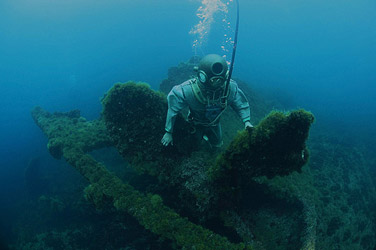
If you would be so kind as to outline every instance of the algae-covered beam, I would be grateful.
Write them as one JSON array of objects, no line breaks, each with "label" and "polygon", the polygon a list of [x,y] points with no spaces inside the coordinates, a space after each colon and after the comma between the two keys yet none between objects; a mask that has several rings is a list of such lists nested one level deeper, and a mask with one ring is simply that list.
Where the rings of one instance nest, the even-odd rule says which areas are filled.
[{"label": "algae-covered beam", "polygon": [[84,118],[80,116],[80,110],[75,110],[68,112],[56,112],[52,114],[44,110],[40,107],[35,107],[32,111],[32,116],[36,124],[39,126],[49,139],[47,147],[52,156],[58,159],[60,159],[63,153],[63,148],[75,147],[81,149],[85,152],[87,152],[104,147],[113,145],[112,141],[102,120],[98,120],[88,121]]},{"label": "algae-covered beam", "polygon": [[110,199],[117,210],[126,212],[135,217],[143,227],[165,238],[172,240],[179,246],[188,249],[251,249],[251,247],[247,247],[243,244],[234,244],[230,242],[224,237],[191,222],[187,219],[182,217],[174,211],[163,204],[162,198],[158,195],[145,195],[135,190],[132,186],[125,184],[117,177],[107,171],[105,167],[97,162],[88,155],[78,152],[74,149],[66,149],[64,152],[64,158],[91,182],[91,184],[86,191],[88,198],[92,200],[96,205],[101,206],[103,202],[108,202]]},{"label": "algae-covered beam", "polygon": [[[104,136],[96,142],[91,141],[97,138],[101,138],[100,134],[91,136],[91,133],[98,132],[101,130],[90,128],[92,126],[87,124],[82,126],[77,125],[78,121],[72,121],[75,119],[80,119],[76,114],[72,117],[69,113],[63,114],[59,113],[51,114],[38,107],[32,111],[33,118],[50,140],[56,141],[59,146],[56,152],[56,156],[63,156],[67,162],[77,169],[91,184],[85,191],[87,198],[93,201],[95,205],[99,206],[103,203],[111,202],[117,210],[127,212],[136,218],[141,225],[164,238],[170,239],[178,246],[185,249],[252,249],[251,246],[246,246],[242,243],[238,244],[231,243],[224,237],[191,222],[187,219],[182,217],[171,209],[164,205],[161,197],[157,195],[146,195],[137,191],[131,186],[122,182],[119,178],[109,172],[105,166],[95,161],[92,157],[85,153],[88,149],[92,149],[110,142]],[[85,138],[87,131],[89,137]],[[85,123],[82,118],[80,122]]]}]

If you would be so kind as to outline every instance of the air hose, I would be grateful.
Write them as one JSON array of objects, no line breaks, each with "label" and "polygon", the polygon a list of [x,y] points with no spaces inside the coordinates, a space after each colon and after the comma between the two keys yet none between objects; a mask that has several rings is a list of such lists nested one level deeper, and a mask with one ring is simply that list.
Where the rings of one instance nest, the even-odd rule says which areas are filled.
[{"label": "air hose", "polygon": [[221,99],[221,104],[224,109],[227,105],[227,99],[228,91],[233,70],[236,52],[237,46],[238,35],[239,19],[239,0],[234,0],[236,1],[237,9],[237,14],[236,25],[234,41],[233,47],[232,56],[231,62],[227,79],[226,80],[225,87],[223,95]]}]

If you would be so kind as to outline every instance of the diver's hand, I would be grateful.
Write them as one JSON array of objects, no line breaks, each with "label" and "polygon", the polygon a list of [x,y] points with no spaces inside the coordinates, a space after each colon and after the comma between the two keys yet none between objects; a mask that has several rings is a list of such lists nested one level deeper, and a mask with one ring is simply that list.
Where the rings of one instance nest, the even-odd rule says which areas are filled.
[{"label": "diver's hand", "polygon": [[172,133],[166,132],[163,137],[161,141],[161,142],[164,146],[168,146],[171,142],[171,145],[173,145],[173,140]]},{"label": "diver's hand", "polygon": [[253,128],[253,126],[250,121],[246,121],[245,124],[245,129],[249,128]]}]

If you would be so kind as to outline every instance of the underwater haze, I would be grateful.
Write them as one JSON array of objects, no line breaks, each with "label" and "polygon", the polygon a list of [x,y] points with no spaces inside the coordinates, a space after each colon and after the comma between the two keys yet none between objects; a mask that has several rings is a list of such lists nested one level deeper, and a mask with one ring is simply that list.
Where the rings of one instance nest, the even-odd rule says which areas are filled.
[{"label": "underwater haze", "polygon": [[[145,82],[157,90],[162,80],[167,78],[168,68],[189,60],[192,56],[213,53],[224,55],[230,61],[232,49],[231,44],[223,38],[234,36],[236,7],[234,1],[222,1],[228,8],[225,21],[230,27],[224,27],[223,13],[215,13],[206,38],[197,38],[197,34],[192,34],[199,21],[197,9],[207,1],[185,0],[125,0],[121,1],[73,0],[0,0],[0,147],[0,247],[6,249],[8,244],[16,244],[19,224],[14,223],[18,219],[21,204],[30,198],[25,183],[25,170],[36,158],[43,167],[61,167],[61,163],[51,157],[46,147],[48,140],[32,119],[30,112],[34,106],[40,106],[50,112],[79,109],[82,116],[89,120],[98,118],[102,109],[100,99],[116,82],[139,81]],[[371,155],[376,152],[376,2],[371,0],[309,0],[305,1],[291,0],[282,1],[270,0],[240,0],[240,20],[238,44],[233,76],[244,81],[264,95],[282,102],[287,109],[303,108],[312,112],[316,118],[314,126],[317,133],[326,134],[338,138],[338,143],[359,145]],[[371,164],[370,175],[376,180],[376,165],[375,161]]]}]

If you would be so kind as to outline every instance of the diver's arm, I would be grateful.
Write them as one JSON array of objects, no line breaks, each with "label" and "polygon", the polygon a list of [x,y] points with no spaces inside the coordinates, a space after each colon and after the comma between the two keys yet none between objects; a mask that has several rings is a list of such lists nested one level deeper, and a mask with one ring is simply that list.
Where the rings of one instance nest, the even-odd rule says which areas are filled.
[{"label": "diver's arm", "polygon": [[167,97],[168,103],[168,108],[165,126],[165,130],[166,132],[161,141],[164,146],[166,146],[171,143],[172,144],[173,144],[172,137],[173,130],[176,118],[176,117],[183,108],[187,107],[187,106],[181,85],[178,85],[173,87],[173,88],[170,92]]},{"label": "diver's arm", "polygon": [[250,109],[248,101],[245,95],[242,90],[238,88],[237,84],[233,81],[231,83],[230,97],[229,103],[230,105],[239,116],[242,120],[245,126],[245,128],[249,127],[253,127],[253,126],[250,121]]}]

